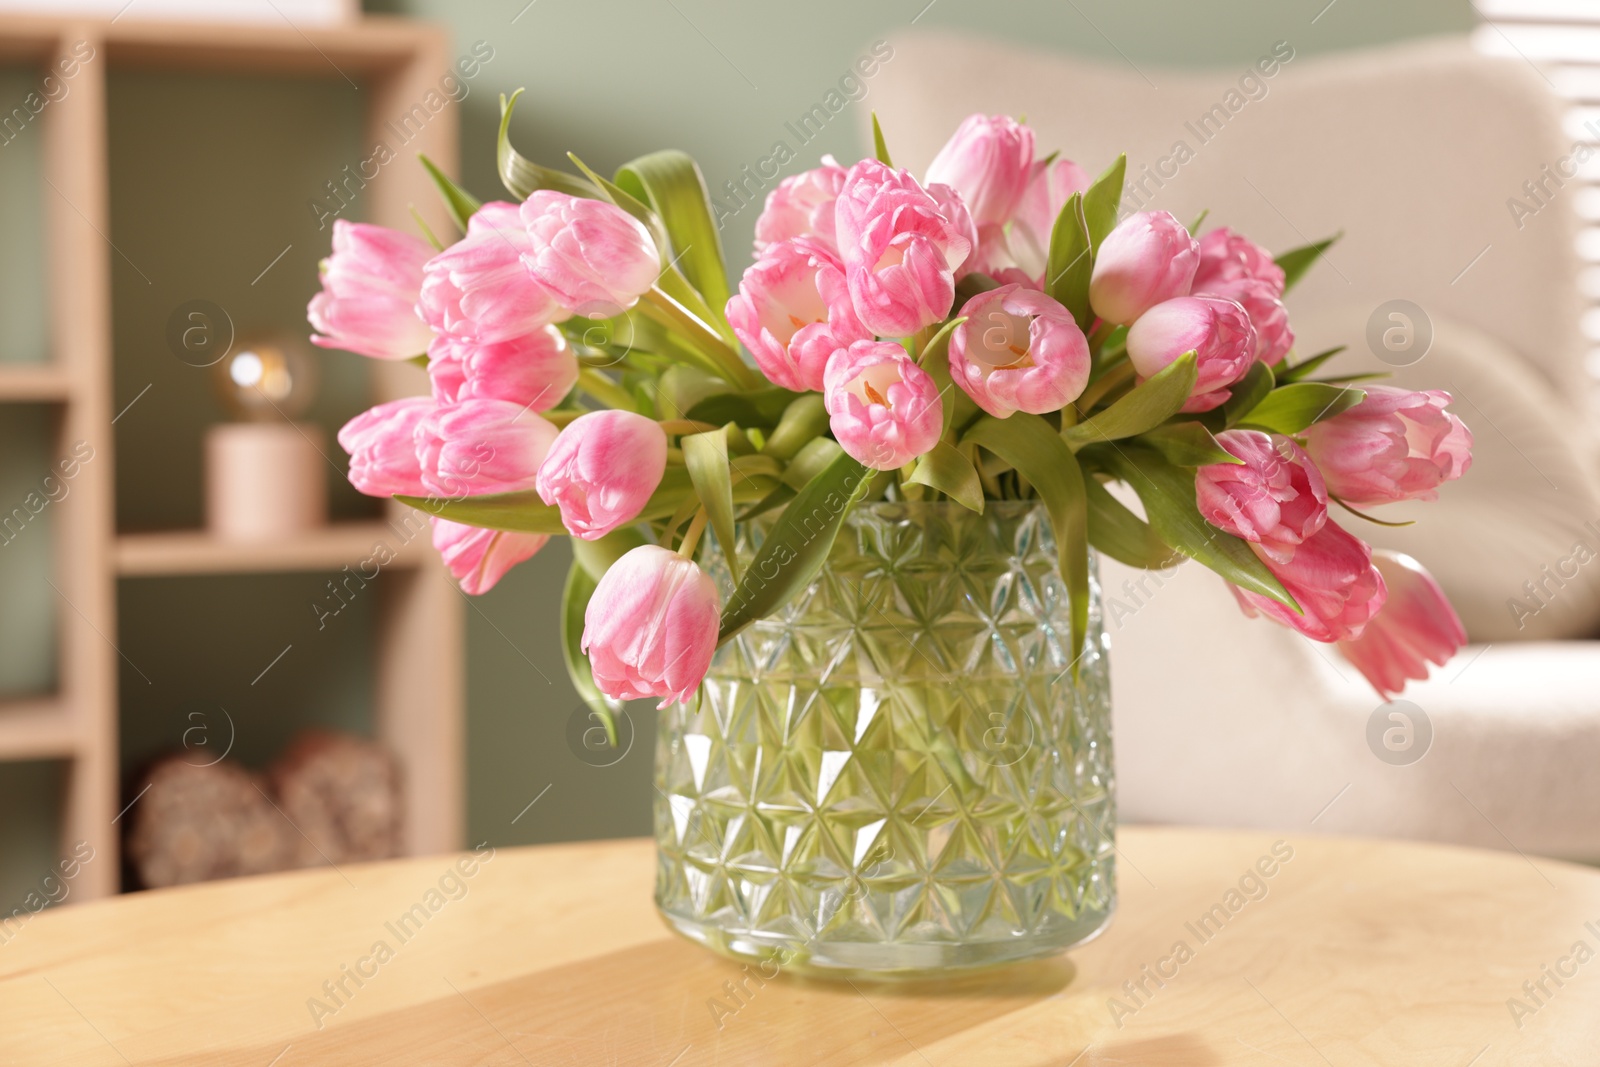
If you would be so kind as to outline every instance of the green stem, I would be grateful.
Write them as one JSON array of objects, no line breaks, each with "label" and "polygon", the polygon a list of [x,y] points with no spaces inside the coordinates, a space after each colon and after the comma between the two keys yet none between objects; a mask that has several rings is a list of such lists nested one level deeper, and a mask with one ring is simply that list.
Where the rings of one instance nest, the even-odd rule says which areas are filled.
[{"label": "green stem", "polygon": [[1134,368],[1130,362],[1122,362],[1110,368],[1095,381],[1090,384],[1074,404],[1079,412],[1086,415],[1091,412],[1094,405],[1114,389],[1133,380],[1135,376]]},{"label": "green stem", "polygon": [[1102,321],[1093,328],[1086,339],[1092,351],[1098,351],[1100,346],[1108,335],[1117,328],[1115,324]]},{"label": "green stem", "polygon": [[708,524],[709,518],[707,510],[701,507],[696,513],[689,527],[686,531],[677,551],[681,557],[692,560],[701,535]]},{"label": "green stem", "polygon": [[765,383],[763,379],[744,363],[738,352],[727,344],[715,330],[658,287],[653,287],[642,298],[636,308],[652,320],[677,332],[709,364],[708,369],[746,390],[760,389]]},{"label": "green stem", "polygon": [[664,432],[670,435],[681,435],[712,431],[718,429],[715,425],[694,420],[684,419],[657,420]]},{"label": "green stem", "polygon": [[660,537],[659,544],[663,547],[670,549],[678,528],[688,521],[691,517],[700,507],[698,497],[691,495],[667,521]]},{"label": "green stem", "polygon": [[636,404],[633,397],[608,377],[595,369],[580,369],[577,382],[577,387],[595,399],[612,408],[628,411],[636,411]]}]

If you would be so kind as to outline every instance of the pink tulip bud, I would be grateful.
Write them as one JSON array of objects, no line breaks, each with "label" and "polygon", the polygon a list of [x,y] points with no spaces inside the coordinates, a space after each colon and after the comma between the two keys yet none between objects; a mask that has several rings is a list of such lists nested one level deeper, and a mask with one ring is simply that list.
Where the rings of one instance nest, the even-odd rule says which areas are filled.
[{"label": "pink tulip bud", "polygon": [[1055,223],[1062,209],[1073,194],[1085,191],[1091,184],[1089,176],[1074,162],[1061,158],[1049,163],[1037,162],[1031,168],[1029,181],[1017,207],[1007,240],[1011,261],[1038,285],[1042,283],[1047,264],[1049,245]]},{"label": "pink tulip bud", "polygon": [[426,397],[408,397],[378,405],[348,421],[337,434],[338,443],[350,456],[348,479],[357,490],[371,496],[409,495],[418,496],[427,494],[414,441],[415,429],[436,408],[434,401]]},{"label": "pink tulip bud", "polygon": [[1003,419],[1018,410],[1040,415],[1058,410],[1078,397],[1087,384],[1090,366],[1089,344],[1069,311],[1047,294],[1013,284],[975,295],[960,312],[967,320],[954,329],[948,351],[952,378],[985,412]]},{"label": "pink tulip bud", "polygon": [[470,218],[467,236],[428,261],[416,310],[434,331],[486,345],[525,336],[567,315],[547,289],[532,277],[522,261],[532,245],[512,204],[491,201]]},{"label": "pink tulip bud", "polygon": [[1270,253],[1246,237],[1225,227],[1207,232],[1198,242],[1200,258],[1193,280],[1193,291],[1200,292],[1246,279],[1266,283],[1273,298],[1282,298],[1285,286],[1285,275]]},{"label": "pink tulip bud", "polygon": [[425,351],[433,333],[414,310],[423,282],[423,267],[434,254],[429,244],[407,234],[375,225],[350,223],[340,219],[333,223],[332,254],[321,262],[322,290],[311,299],[306,312],[316,332],[310,340],[320,347],[341,349],[376,358],[406,360]]},{"label": "pink tulip bud", "polygon": [[692,699],[705,675],[717,645],[720,599],[712,579],[693,562],[659,546],[647,545],[632,549],[611,565],[597,584],[586,610],[582,649],[588,655],[596,686],[607,696],[620,700],[661,697],[660,709]]},{"label": "pink tulip bud", "polygon": [[1467,642],[1467,635],[1457,614],[1432,576],[1414,558],[1389,551],[1376,551],[1373,560],[1388,589],[1387,601],[1358,638],[1341,641],[1338,646],[1345,658],[1355,665],[1386,701],[1401,693],[1408,679],[1425,680],[1429,675],[1428,662],[1442,666]]},{"label": "pink tulip bud", "polygon": [[617,206],[600,200],[576,197],[551,190],[537,190],[525,200],[519,212],[532,244],[523,260],[535,278],[573,313],[595,319],[611,318],[629,309],[654,285],[662,270],[659,252],[648,231],[638,220]]},{"label": "pink tulip bud", "polygon": [[846,172],[831,156],[824,156],[820,167],[786,178],[767,196],[763,210],[755,224],[755,250],[761,254],[771,245],[798,237],[812,237],[837,256],[835,232],[835,202],[844,183]]},{"label": "pink tulip bud", "polygon": [[1200,258],[1199,246],[1184,226],[1167,211],[1131,213],[1106,236],[1096,255],[1090,283],[1090,303],[1097,316],[1107,321],[1128,326],[1157,304],[1188,294]]},{"label": "pink tulip bud", "polygon": [[524,405],[535,411],[545,411],[559,403],[573,388],[579,372],[577,360],[560,331],[549,325],[524,336],[483,345],[440,334],[429,347],[428,369],[435,399],[443,405],[470,399],[502,399]]},{"label": "pink tulip bud", "polygon": [[1209,411],[1219,406],[1231,396],[1228,387],[1242,379],[1254,360],[1257,339],[1245,310],[1233,301],[1207,297],[1177,297],[1152,307],[1138,318],[1128,330],[1126,344],[1129,361],[1141,378],[1149,378],[1190,350],[1196,353],[1198,376],[1194,390],[1182,410],[1189,413]]},{"label": "pink tulip bud", "polygon": [[839,348],[872,336],[854,314],[841,265],[835,256],[814,237],[797,237],[770,245],[744,273],[738,293],[729,299],[725,312],[735,334],[751,352],[764,375],[775,384],[794,391],[821,391],[827,359]]},{"label": "pink tulip bud", "polygon": [[863,160],[850,168],[836,205],[836,234],[854,308],[861,323],[878,336],[906,336],[946,317],[954,296],[954,273],[972,251],[970,242],[942,213],[937,202],[905,171],[892,169],[874,160]]},{"label": "pink tulip bud", "polygon": [[660,424],[642,415],[622,410],[603,410],[581,415],[560,432],[537,473],[536,489],[547,505],[559,506],[563,524],[573,536],[593,541],[636,519],[660,483],[666,467],[668,439]]},{"label": "pink tulip bud", "polygon": [[1323,472],[1330,493],[1351,505],[1374,505],[1409,499],[1434,500],[1441,484],[1461,477],[1471,467],[1472,434],[1460,419],[1444,409],[1452,400],[1447,392],[1436,390],[1417,392],[1379,385],[1362,385],[1367,395],[1362,402],[1334,417],[1312,425],[1306,432],[1307,449]]},{"label": "pink tulip bud", "polygon": [[963,121],[929,166],[925,176],[926,184],[945,184],[960,194],[978,227],[1003,224],[1010,219],[1029,182],[1034,156],[1034,132],[1008,116],[973,114]]},{"label": "pink tulip bud", "polygon": [[450,498],[501,493],[532,489],[537,473],[557,435],[556,427],[539,415],[515,402],[497,399],[473,399],[435,409],[418,423],[415,433],[416,448],[424,484],[431,493]]},{"label": "pink tulip bud", "polygon": [[858,341],[835,353],[826,368],[824,398],[832,430],[841,447],[860,463],[878,470],[894,470],[932,449],[942,433],[943,408],[935,382],[906,353],[900,345],[890,342]]},{"label": "pink tulip bud", "polygon": [[1305,453],[1287,436],[1237,429],[1219,433],[1216,438],[1225,451],[1244,461],[1240,464],[1219,463],[1202,466],[1196,471],[1196,495],[1199,512],[1211,525],[1254,544],[1262,555],[1276,563],[1289,563],[1299,545],[1319,531],[1328,519],[1327,496],[1320,472]]},{"label": "pink tulip bud", "polygon": [[1384,578],[1372,564],[1370,547],[1330,520],[1298,546],[1288,563],[1277,563],[1257,548],[1258,555],[1301,607],[1303,614],[1298,614],[1273,599],[1229,585],[1247,616],[1260,613],[1319,642],[1348,641],[1358,637],[1384,604],[1386,593]]},{"label": "pink tulip bud", "polygon": [[1211,283],[1205,288],[1196,285],[1193,295],[1213,297],[1230,300],[1240,305],[1245,311],[1256,334],[1255,358],[1271,366],[1278,364],[1293,346],[1294,334],[1289,325],[1287,311],[1281,300],[1273,293],[1270,281],[1241,277],[1232,281]]},{"label": "pink tulip bud", "polygon": [[431,519],[433,544],[462,591],[470,595],[481,595],[494,586],[512,567],[536,554],[549,540],[549,536],[479,528],[435,517]]}]

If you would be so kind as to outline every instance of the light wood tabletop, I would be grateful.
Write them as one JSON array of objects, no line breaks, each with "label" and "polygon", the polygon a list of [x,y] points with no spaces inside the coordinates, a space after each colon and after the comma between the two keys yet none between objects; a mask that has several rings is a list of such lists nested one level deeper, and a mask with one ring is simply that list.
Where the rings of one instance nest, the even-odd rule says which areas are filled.
[{"label": "light wood tabletop", "polygon": [[256,878],[141,894],[46,912],[13,927],[0,947],[0,1064],[282,1067],[421,1064],[530,1065],[870,1064],[1089,1067],[1093,1065],[1550,1065],[1600,1062],[1600,872],[1558,862],[1438,846],[1134,826],[1119,834],[1121,907],[1107,934],[1067,956],[929,987],[809,981],[781,974],[771,981],[671,935],[652,911],[652,844],[629,841],[504,849]]}]

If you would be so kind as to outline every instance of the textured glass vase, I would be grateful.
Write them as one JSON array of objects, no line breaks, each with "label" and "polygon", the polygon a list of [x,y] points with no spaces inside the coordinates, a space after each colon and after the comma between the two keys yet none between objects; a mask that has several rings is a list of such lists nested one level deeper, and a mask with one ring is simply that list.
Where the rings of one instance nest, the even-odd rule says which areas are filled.
[{"label": "textured glass vase", "polygon": [[[1114,906],[1114,813],[1108,671],[1098,586],[1093,584],[1088,635],[1074,681],[1068,597],[1044,508],[1028,502],[991,502],[982,516],[948,503],[878,503],[852,510],[817,581],[776,615],[751,626],[717,653],[698,701],[662,712],[656,760],[657,906],[675,930],[727,955],[809,973],[919,977],[1050,955],[1088,939],[1105,927]],[[752,556],[768,526],[759,521],[739,529],[741,559]],[[708,546],[703,560],[725,591],[732,585],[724,562]]]}]

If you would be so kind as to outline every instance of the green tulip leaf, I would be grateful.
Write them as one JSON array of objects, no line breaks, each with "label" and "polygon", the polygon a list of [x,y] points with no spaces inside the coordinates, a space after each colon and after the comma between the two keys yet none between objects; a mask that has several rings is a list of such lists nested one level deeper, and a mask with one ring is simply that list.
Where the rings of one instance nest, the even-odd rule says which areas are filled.
[{"label": "green tulip leaf", "polygon": [[497,141],[497,155],[498,171],[504,185],[516,200],[522,201],[538,189],[550,189],[580,197],[597,198],[599,194],[595,186],[576,176],[534,163],[517,153],[510,143],[509,128],[512,111],[523,90],[519,89],[508,98],[502,94],[500,99],[501,117]]},{"label": "green tulip leaf", "polygon": [[683,274],[700,295],[714,318],[712,322],[732,340],[722,311],[730,296],[719,232],[713,221],[709,198],[702,173],[691,156],[677,150],[663,150],[635,159],[615,172],[615,185],[650,207],[660,219],[672,247],[669,262],[680,263]]},{"label": "green tulip leaf", "polygon": [[830,420],[823,397],[817,393],[804,393],[794,398],[786,405],[775,427],[768,437],[762,452],[781,461],[790,461],[806,445],[822,436],[828,429]]},{"label": "green tulip leaf", "polygon": [[615,716],[622,708],[622,703],[605,696],[594,683],[591,665],[581,647],[587,606],[597,585],[596,579],[575,559],[570,568],[563,592],[561,622],[561,639],[563,660],[572,685],[589,709],[591,715],[604,729],[610,746],[615,748],[618,743]]},{"label": "green tulip leaf", "polygon": [[1009,464],[1032,485],[1048,511],[1057,545],[1060,571],[1068,590],[1071,603],[1073,665],[1074,675],[1087,630],[1089,594],[1086,481],[1078,462],[1058,432],[1040,416],[1019,412],[1004,420],[988,416],[978,420],[962,439],[962,447],[977,445]]},{"label": "green tulip leaf", "polygon": [[[1224,427],[1231,427],[1235,425],[1273,390],[1276,384],[1274,373],[1270,367],[1260,361],[1253,363],[1243,379],[1230,387],[1231,396],[1220,409]],[[1215,413],[1210,413],[1215,420]]]},{"label": "green tulip leaf", "polygon": [[[690,419],[715,424],[734,422],[741,426],[768,428],[780,425],[784,415],[800,395],[773,385],[767,388],[742,392],[724,392],[709,396],[692,405],[684,416]],[[820,402],[820,394],[809,394]]]},{"label": "green tulip leaf", "polygon": [[1062,436],[1075,451],[1089,444],[1132,437],[1154,429],[1179,412],[1194,390],[1198,372],[1196,352],[1191,351],[1183,355],[1092,417],[1067,429]]},{"label": "green tulip leaf", "polygon": [[398,495],[394,499],[435,517],[484,528],[534,534],[557,535],[566,533],[557,507],[544,504],[535,491],[529,490],[509,493],[447,499]]},{"label": "green tulip leaf", "polygon": [[871,114],[875,152],[875,158],[886,167],[893,166],[880,123],[877,115],[874,110]]},{"label": "green tulip leaf", "polygon": [[[705,400],[727,393],[735,388],[724,379],[697,366],[685,363],[675,363],[664,371],[656,385],[657,407],[666,418],[686,419],[691,417],[689,413]],[[719,424],[733,420],[726,418],[707,419],[701,421]]]},{"label": "green tulip leaf", "polygon": [[797,492],[837,459],[844,451],[832,438],[816,437],[803,446],[790,461],[782,477],[782,481]]},{"label": "green tulip leaf", "polygon": [[[544,504],[536,492],[529,490],[509,493],[444,499],[398,495],[395,499],[436,517],[484,528],[536,534],[561,535],[566,533],[557,507]],[[670,516],[694,488],[685,468],[669,466],[639,517],[639,521],[650,521]]]},{"label": "green tulip leaf", "polygon": [[1138,441],[1155,448],[1171,463],[1185,467],[1197,467],[1214,464],[1243,464],[1242,460],[1228,452],[1219,444],[1211,431],[1198,421],[1183,421],[1164,425],[1139,435]]},{"label": "green tulip leaf", "polygon": [[1126,155],[1122,154],[1095,181],[1083,195],[1083,212],[1090,241],[1091,258],[1116,224],[1123,190],[1126,166]]},{"label": "green tulip leaf", "polygon": [[738,516],[738,522],[747,522],[752,519],[784,505],[795,497],[797,491],[786,484],[780,484]]},{"label": "green tulip leaf", "polygon": [[1339,414],[1361,402],[1367,396],[1363,390],[1323,382],[1301,381],[1274,389],[1253,408],[1241,417],[1238,424],[1243,427],[1289,435],[1298,434],[1315,423]]},{"label": "green tulip leaf", "polygon": [[1288,292],[1322,255],[1344,235],[1341,231],[1332,236],[1317,242],[1288,251],[1277,257],[1275,261],[1285,274],[1284,292]]},{"label": "green tulip leaf", "polygon": [[1299,612],[1297,604],[1274,575],[1255,554],[1248,543],[1207,523],[1197,509],[1194,471],[1173,464],[1155,450],[1129,441],[1118,445],[1095,446],[1094,461],[1126,483],[1138,494],[1153,530],[1162,541],[1244,589],[1267,596]]},{"label": "green tulip leaf", "polygon": [[964,452],[941,440],[927,453],[920,457],[909,481],[938,490],[974,512],[981,514],[984,509],[984,492],[978,473],[972,462]]},{"label": "green tulip leaf", "polygon": [[727,435],[724,429],[720,429],[684,436],[681,440],[687,470],[735,581],[738,577],[738,563],[735,549],[732,477],[727,447]]},{"label": "green tulip leaf", "polygon": [[1281,365],[1275,373],[1278,384],[1288,384],[1305,379],[1328,361],[1345,350],[1347,346],[1340,345],[1322,352],[1289,366]]},{"label": "green tulip leaf", "polygon": [[419,160],[434,182],[448,211],[460,230],[465,233],[470,217],[481,207],[481,202],[457,185],[425,155],[419,154]]},{"label": "green tulip leaf", "polygon": [[1093,264],[1093,256],[1087,221],[1084,216],[1082,193],[1074,193],[1064,205],[1053,226],[1046,268],[1046,292],[1071,312],[1080,328],[1087,329],[1093,317],[1089,304],[1089,286]]},{"label": "green tulip leaf", "polygon": [[820,570],[849,511],[870,486],[872,471],[841,451],[832,463],[817,473],[795,496],[774,523],[722,611],[718,640],[721,645],[751,624],[770,615],[802,593]]},{"label": "green tulip leaf", "polygon": [[1157,535],[1152,528],[1112,495],[1096,478],[1088,477],[1084,482],[1086,492],[1088,538],[1091,545],[1106,555],[1127,565],[1144,569],[1164,569],[1182,557]]}]

